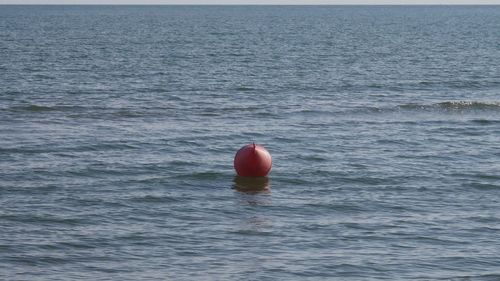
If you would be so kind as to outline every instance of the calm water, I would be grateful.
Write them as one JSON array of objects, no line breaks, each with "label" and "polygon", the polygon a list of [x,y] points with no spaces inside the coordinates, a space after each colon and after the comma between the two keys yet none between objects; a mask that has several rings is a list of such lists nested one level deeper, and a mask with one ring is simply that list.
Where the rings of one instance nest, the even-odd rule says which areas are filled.
[{"label": "calm water", "polygon": [[[437,280],[500,280],[500,7],[163,7],[0,6],[0,280]],[[267,181],[249,183],[235,177],[231,161],[238,148],[254,141],[267,147],[273,156],[274,167]]]}]

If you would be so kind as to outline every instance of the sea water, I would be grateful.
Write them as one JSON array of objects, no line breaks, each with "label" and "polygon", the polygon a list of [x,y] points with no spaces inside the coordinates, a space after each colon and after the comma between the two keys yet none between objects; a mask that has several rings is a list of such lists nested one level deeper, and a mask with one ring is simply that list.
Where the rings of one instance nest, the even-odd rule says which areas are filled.
[{"label": "sea water", "polygon": [[[500,280],[500,7],[417,6],[11,6],[0,6],[0,280],[475,280]],[[268,178],[257,182],[257,189],[235,177],[232,160],[239,147],[254,142],[264,145],[273,156],[273,168]]]}]

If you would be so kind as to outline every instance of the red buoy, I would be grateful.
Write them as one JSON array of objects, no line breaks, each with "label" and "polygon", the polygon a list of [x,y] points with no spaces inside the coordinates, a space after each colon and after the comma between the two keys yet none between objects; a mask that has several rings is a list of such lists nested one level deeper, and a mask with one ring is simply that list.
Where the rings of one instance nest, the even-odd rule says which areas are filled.
[{"label": "red buoy", "polygon": [[236,154],[234,160],[234,167],[236,171],[239,176],[248,177],[264,177],[270,172],[272,164],[271,154],[262,146],[254,143],[242,147]]}]

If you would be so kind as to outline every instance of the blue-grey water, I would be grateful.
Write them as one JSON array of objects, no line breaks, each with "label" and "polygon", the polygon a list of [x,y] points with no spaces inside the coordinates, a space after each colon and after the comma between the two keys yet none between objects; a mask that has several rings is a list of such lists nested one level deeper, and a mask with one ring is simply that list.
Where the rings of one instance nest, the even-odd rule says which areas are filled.
[{"label": "blue-grey water", "polygon": [[[0,6],[0,280],[500,280],[500,7],[369,7],[315,6],[301,7],[209,6]],[[267,180],[254,183],[235,178],[232,162],[236,150],[252,141],[264,145],[273,156],[273,169]]]}]

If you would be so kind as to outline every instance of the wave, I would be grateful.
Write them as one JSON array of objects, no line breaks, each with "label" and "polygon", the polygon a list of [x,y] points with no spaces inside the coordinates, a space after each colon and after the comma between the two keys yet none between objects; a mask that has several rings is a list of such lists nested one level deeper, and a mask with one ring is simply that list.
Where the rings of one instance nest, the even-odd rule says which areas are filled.
[{"label": "wave", "polygon": [[240,92],[256,91],[257,89],[253,87],[241,86],[237,87],[235,87],[234,90]]},{"label": "wave", "polygon": [[400,105],[398,107],[399,109],[412,110],[419,110],[432,111],[436,110],[445,111],[472,111],[495,110],[500,110],[500,102],[496,101],[445,101],[432,104],[424,104],[412,103]]},{"label": "wave", "polygon": [[47,224],[57,224],[72,225],[76,225],[80,224],[84,221],[77,217],[72,217],[56,215],[46,214],[29,214],[25,215],[11,214],[0,214],[0,219],[5,220],[9,220],[18,223],[22,222],[23,223]]},{"label": "wave", "polygon": [[204,180],[213,180],[225,177],[227,175],[224,173],[208,171],[206,172],[198,172],[186,173],[180,174],[175,176],[175,178],[180,179],[185,179]]},{"label": "wave", "polygon": [[177,198],[171,196],[161,195],[144,195],[146,196],[142,196],[129,198],[129,201],[140,203],[169,203],[177,202],[181,201]]},{"label": "wave", "polygon": [[[500,112],[500,101],[458,100],[456,101],[443,101],[432,103],[406,103],[385,105],[381,105],[365,103],[354,106],[342,107],[344,106],[331,106],[326,109],[314,109],[304,108],[287,112],[287,114],[295,115],[328,116],[335,114],[345,115],[346,114],[351,114],[355,115],[360,114],[372,114],[403,113],[408,112],[441,113],[463,113],[486,112],[493,113]],[[479,119],[475,122],[482,123],[496,122],[496,121]]]},{"label": "wave", "polygon": [[32,105],[18,106],[12,107],[11,109],[15,111],[37,112],[51,111],[66,110],[74,107],[56,106],[49,106],[30,104]]},{"label": "wave", "polygon": [[111,118],[134,118],[147,116],[148,114],[152,115],[170,108],[157,107],[137,108],[129,108],[125,107],[121,108],[90,106],[68,105],[47,105],[30,104],[26,105],[19,105],[6,108],[7,110],[17,114],[19,113],[24,114],[24,113],[33,114],[56,114],[60,113],[67,114],[68,117],[73,118],[90,118],[94,119]]}]

